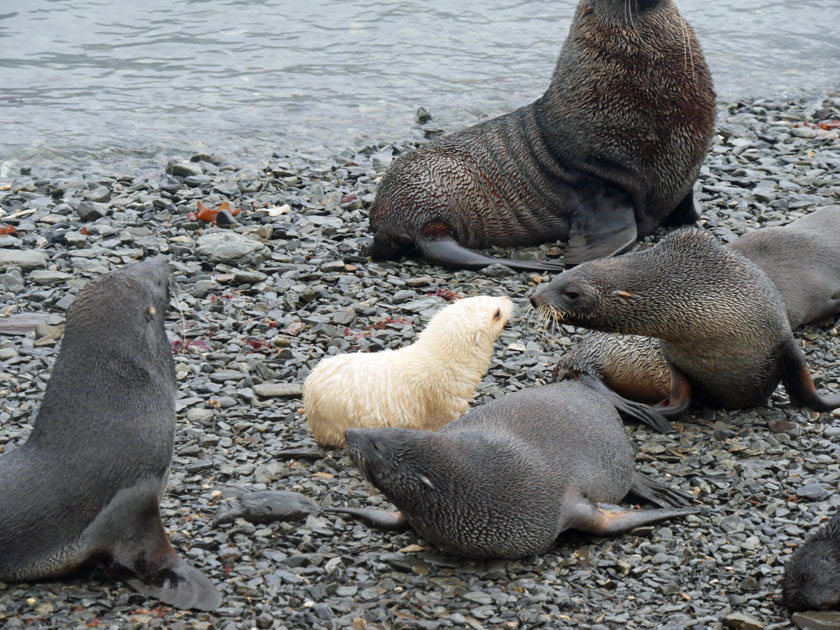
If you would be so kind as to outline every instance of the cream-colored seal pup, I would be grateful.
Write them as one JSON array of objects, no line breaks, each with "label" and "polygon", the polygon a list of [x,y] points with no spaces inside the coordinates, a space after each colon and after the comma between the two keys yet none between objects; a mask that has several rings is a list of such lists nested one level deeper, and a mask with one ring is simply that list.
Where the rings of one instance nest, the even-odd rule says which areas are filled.
[{"label": "cream-colored seal pup", "polygon": [[467,409],[478,384],[488,368],[494,344],[512,312],[512,301],[506,297],[477,296],[460,300],[437,312],[413,345],[397,350],[386,350],[376,353],[354,353],[337,355],[321,361],[305,380],[303,390],[304,409],[316,440],[321,445],[340,447],[345,445],[344,432],[351,428],[394,427],[435,430],[463,415]]}]

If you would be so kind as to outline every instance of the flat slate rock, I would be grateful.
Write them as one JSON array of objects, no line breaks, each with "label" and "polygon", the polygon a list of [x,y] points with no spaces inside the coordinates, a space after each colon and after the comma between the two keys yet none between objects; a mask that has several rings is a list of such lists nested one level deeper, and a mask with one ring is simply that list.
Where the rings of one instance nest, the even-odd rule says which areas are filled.
[{"label": "flat slate rock", "polygon": [[11,335],[27,335],[35,330],[37,326],[42,324],[55,325],[63,321],[61,317],[51,313],[43,313],[34,312],[14,314],[6,317],[0,317],[0,334]]}]

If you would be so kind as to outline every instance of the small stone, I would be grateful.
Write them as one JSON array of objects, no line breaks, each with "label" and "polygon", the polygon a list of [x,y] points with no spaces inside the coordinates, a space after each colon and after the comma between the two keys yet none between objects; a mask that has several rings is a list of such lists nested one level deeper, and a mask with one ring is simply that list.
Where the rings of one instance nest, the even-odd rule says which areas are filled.
[{"label": "small stone", "polygon": [[77,206],[76,211],[78,215],[83,222],[91,222],[102,218],[106,215],[105,211],[100,208],[99,204],[88,201],[83,201]]},{"label": "small stone", "polygon": [[111,198],[111,190],[104,186],[99,186],[89,191],[84,194],[84,199],[88,201],[99,203],[107,203]]},{"label": "small stone", "polygon": [[260,242],[232,231],[212,231],[204,234],[198,239],[196,254],[200,257],[216,262],[246,264],[256,267],[270,256],[270,250]]},{"label": "small stone", "polygon": [[0,249],[0,271],[4,270],[10,267],[18,267],[24,271],[30,271],[34,269],[43,269],[47,267],[48,263],[48,258],[44,252],[36,250]]},{"label": "small stone", "polygon": [[255,384],[253,389],[256,394],[261,397],[298,397],[302,395],[303,387],[300,383],[279,383],[273,382],[271,383],[265,383]]},{"label": "small stone", "polygon": [[723,623],[728,627],[737,630],[762,630],[766,625],[754,617],[745,613],[737,612],[733,612],[723,617]]},{"label": "small stone", "polygon": [[791,621],[795,624],[802,630],[840,630],[840,612],[836,611],[808,611],[794,613],[791,617]]},{"label": "small stone", "polygon": [[166,166],[166,172],[172,175],[186,177],[202,175],[203,171],[199,164],[190,162],[180,162],[170,161]]},{"label": "small stone", "polygon": [[796,490],[796,494],[801,498],[810,501],[823,501],[829,497],[829,491],[819,483],[814,482],[803,485]]},{"label": "small stone", "polygon": [[38,284],[47,285],[62,283],[73,277],[72,274],[65,273],[60,271],[44,270],[33,270],[29,275],[29,279]]}]

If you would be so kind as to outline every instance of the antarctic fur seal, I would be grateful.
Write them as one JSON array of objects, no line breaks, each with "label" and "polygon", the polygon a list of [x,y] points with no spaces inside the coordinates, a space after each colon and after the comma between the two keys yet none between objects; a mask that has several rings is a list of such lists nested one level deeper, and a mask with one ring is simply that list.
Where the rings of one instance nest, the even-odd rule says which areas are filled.
[{"label": "antarctic fur seal", "polygon": [[821,321],[840,313],[840,204],[823,207],[782,227],[765,227],[747,233],[735,240],[730,247],[746,256],[769,276],[784,299],[791,328],[797,328],[802,325]]},{"label": "antarctic fur seal", "polygon": [[784,606],[792,611],[840,609],[840,510],[830,520],[802,545],[798,548],[787,562],[782,584]]},{"label": "antarctic fur seal", "polygon": [[509,297],[476,296],[458,300],[435,314],[414,344],[398,350],[386,350],[375,353],[346,353],[322,360],[306,378],[303,388],[303,402],[306,415],[316,441],[323,445],[343,447],[345,431],[350,428],[394,426],[398,427],[435,430],[463,415],[490,363],[494,346],[514,307]]},{"label": "antarctic fur seal", "polygon": [[[821,321],[840,312],[840,205],[822,208],[783,227],[767,227],[749,232],[734,241],[730,247],[748,258],[766,273],[783,297],[789,323],[792,329],[802,325]],[[555,381],[570,377],[581,378],[600,391],[605,391],[590,379],[597,379],[621,398],[611,397],[620,410],[645,421],[638,413],[639,407],[625,409],[622,402],[633,401],[656,403],[668,400],[672,385],[669,365],[661,351],[658,339],[646,337],[599,332],[592,332],[559,360],[554,374]]]},{"label": "antarctic fur seal", "polygon": [[97,563],[139,592],[180,608],[217,609],[221,598],[213,583],[175,554],[164,531],[159,509],[172,454],[175,424],[175,367],[163,323],[168,304],[169,265],[158,257],[105,274],[82,289],[68,310],[64,339],[30,436],[24,444],[0,457],[0,581],[36,580],[63,575],[87,563]]},{"label": "antarctic fur seal", "polygon": [[792,334],[783,298],[765,273],[743,255],[719,244],[713,236],[699,229],[684,229],[672,234],[650,250],[589,262],[559,275],[532,296],[532,303],[558,320],[596,330],[657,338],[671,372],[670,408],[659,409],[660,413],[674,413],[687,407],[690,398],[699,398],[711,405],[733,410],[762,404],[779,383],[783,381],[793,403],[823,412],[840,406],[840,395],[818,396],[803,355]]},{"label": "antarctic fur seal", "polygon": [[368,252],[373,258],[393,258],[415,246],[431,262],[452,267],[479,268],[498,261],[518,269],[562,269],[559,264],[496,259],[471,250],[496,245],[513,247],[567,239],[566,265],[620,252],[664,223],[679,225],[697,220],[692,188],[714,129],[715,95],[711,77],[694,33],[671,0],[584,0],[579,3],[548,88],[540,99],[515,111],[455,133],[396,159],[381,181],[369,217],[374,238]]},{"label": "antarctic fur seal", "polygon": [[[546,552],[565,529],[576,529],[603,535],[617,534],[645,524],[696,512],[682,492],[662,486],[633,471],[635,454],[615,409],[601,396],[577,382],[569,381],[516,392],[477,408],[436,432],[392,428],[347,430],[347,448],[352,459],[369,481],[400,509],[402,518],[390,519],[380,511],[355,508],[327,508],[382,525],[396,525],[404,519],[425,539],[450,553],[472,558],[518,558]],[[631,492],[664,508],[651,510],[623,509],[614,505]]]}]

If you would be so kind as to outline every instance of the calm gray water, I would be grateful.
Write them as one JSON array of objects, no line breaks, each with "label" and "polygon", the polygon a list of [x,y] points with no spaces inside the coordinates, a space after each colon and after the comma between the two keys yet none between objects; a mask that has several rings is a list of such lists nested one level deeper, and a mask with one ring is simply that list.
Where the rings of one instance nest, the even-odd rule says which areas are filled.
[{"label": "calm gray water", "polygon": [[[206,150],[260,161],[273,151],[309,150],[320,145],[337,152],[361,140],[392,140],[412,137],[416,107],[424,105],[433,113],[435,125],[450,130],[511,110],[538,97],[546,87],[576,2],[569,0],[484,0],[455,11],[448,0],[0,0],[0,160],[31,157],[122,161]],[[681,0],[680,6],[701,40],[721,98],[728,100],[751,96],[811,93],[840,86],[840,0]]]}]

